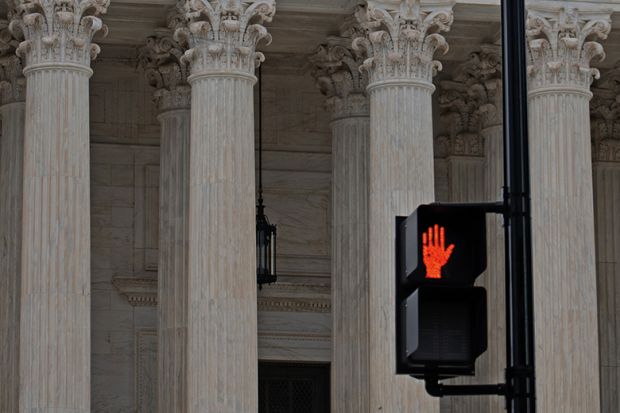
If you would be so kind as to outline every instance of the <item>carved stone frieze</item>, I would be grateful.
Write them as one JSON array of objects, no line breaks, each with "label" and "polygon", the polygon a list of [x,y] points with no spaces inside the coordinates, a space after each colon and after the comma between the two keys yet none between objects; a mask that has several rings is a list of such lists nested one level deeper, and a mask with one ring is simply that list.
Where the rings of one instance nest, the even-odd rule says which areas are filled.
[{"label": "carved stone frieze", "polygon": [[590,104],[591,116],[591,131],[593,147],[593,159],[596,161],[613,161],[620,162],[620,62],[618,62],[614,68],[604,73],[602,77],[592,89],[594,95]]},{"label": "carved stone frieze", "polygon": [[363,34],[356,20],[348,19],[342,28],[340,37],[333,36],[328,38],[327,43],[320,45],[310,59],[314,66],[312,73],[321,91],[327,98],[327,107],[331,111],[333,119],[357,116],[369,116],[369,103],[366,91],[368,83],[368,75],[366,71],[359,71],[364,59],[353,51],[351,47],[353,38]]},{"label": "carved stone frieze", "polygon": [[92,41],[94,35],[100,31],[107,35],[107,28],[98,16],[107,12],[110,0],[10,0],[12,4],[10,30],[18,37],[22,36],[26,39],[17,47],[17,55],[24,59],[26,70],[35,65],[45,65],[72,64],[81,66],[90,67],[91,60],[96,58],[100,51],[100,47]]},{"label": "carved stone frieze", "polygon": [[367,7],[359,7],[356,12],[357,18],[366,32],[365,36],[355,38],[353,48],[367,56],[361,68],[369,73],[371,89],[377,82],[394,81],[412,81],[432,87],[432,79],[442,67],[441,63],[433,58],[437,52],[447,52],[448,44],[441,32],[449,31],[453,21],[452,3],[423,3],[419,0],[369,0]]},{"label": "carved stone frieze", "polygon": [[272,38],[262,23],[271,21],[275,13],[275,0],[189,0],[179,5],[187,21],[180,23],[175,32],[175,37],[179,42],[186,43],[190,49],[185,52],[183,59],[190,63],[192,77],[208,75],[236,74],[243,76],[253,76],[255,69],[264,59],[264,55],[256,50],[257,44],[263,39],[270,43]]},{"label": "carved stone frieze", "polygon": [[155,35],[147,38],[146,45],[139,52],[139,64],[144,71],[150,85],[156,89],[154,95],[155,101],[160,111],[189,108],[191,101],[191,88],[187,80],[189,72],[188,64],[182,58],[185,50],[173,37],[172,30],[165,28],[157,29]]},{"label": "carved stone frieze", "polygon": [[611,29],[610,11],[606,10],[598,11],[584,10],[561,3],[546,2],[548,3],[533,3],[528,6],[527,30],[529,63],[528,70],[530,91],[534,92],[538,89],[550,87],[560,87],[578,89],[588,92],[593,79],[600,76],[599,70],[591,67],[591,62],[596,59],[601,60],[605,58],[603,47],[598,41],[606,39]]},{"label": "carved stone frieze", "polygon": [[4,105],[7,104],[25,101],[25,97],[26,81],[23,75],[23,70],[21,58],[16,55],[16,50],[19,44],[19,40],[14,37],[8,28],[8,23],[0,20],[0,104]]}]

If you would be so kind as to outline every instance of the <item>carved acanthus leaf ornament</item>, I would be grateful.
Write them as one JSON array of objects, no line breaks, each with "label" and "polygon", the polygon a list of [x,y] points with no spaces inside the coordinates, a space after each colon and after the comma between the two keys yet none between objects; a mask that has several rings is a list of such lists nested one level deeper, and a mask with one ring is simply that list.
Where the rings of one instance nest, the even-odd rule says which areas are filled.
[{"label": "carved acanthus leaf ornament", "polygon": [[369,116],[369,103],[366,91],[368,80],[367,72],[359,70],[363,62],[363,58],[351,50],[352,35],[360,34],[359,27],[353,24],[347,26],[341,32],[341,37],[329,37],[327,43],[319,46],[310,59],[314,66],[312,73],[320,90],[327,98],[327,107],[331,111],[333,119],[356,116]]},{"label": "carved acanthus leaf ornament", "polygon": [[562,5],[538,4],[534,3],[528,8],[527,29],[529,56],[529,63],[528,70],[530,90],[534,92],[538,89],[550,87],[560,87],[578,89],[588,92],[593,79],[600,76],[599,70],[591,67],[592,60],[602,60],[606,57],[602,45],[597,41],[606,39],[611,29],[610,11],[586,11]]},{"label": "carved acanthus leaf ornament", "polygon": [[182,59],[185,49],[173,38],[171,30],[164,28],[156,30],[156,35],[147,37],[146,46],[140,50],[138,58],[139,64],[144,71],[150,85],[156,89],[154,95],[156,104],[161,111],[176,109],[189,108],[191,100],[191,88],[187,80],[189,73],[188,63]]},{"label": "carved acanthus leaf ornament", "polygon": [[501,51],[498,45],[482,45],[480,51],[472,53],[467,60],[456,69],[453,80],[440,82],[438,98],[441,119],[440,126],[440,135],[435,141],[435,153],[437,157],[458,156],[484,156],[484,144],[481,132],[484,128],[501,125],[502,121]]},{"label": "carved acanthus leaf ornament", "polygon": [[593,158],[597,161],[607,161],[620,162],[620,62],[618,62],[614,68],[604,73],[601,79],[593,89],[594,96],[590,104],[591,112],[591,123],[593,150]]},{"label": "carved acanthus leaf ornament", "polygon": [[192,76],[216,75],[225,74],[236,74],[244,76],[253,76],[255,70],[264,60],[264,55],[256,50],[257,44],[264,39],[267,43],[271,43],[271,36],[262,24],[271,21],[275,13],[275,0],[187,0],[180,6],[187,20],[183,26],[178,28],[175,33],[175,39],[182,43],[186,42],[190,48],[185,53],[183,59],[190,63]]},{"label": "carved acanthus leaf ornament", "polygon": [[483,141],[479,133],[479,125],[477,114],[479,103],[475,95],[471,93],[470,87],[466,83],[450,81],[441,81],[440,86],[440,93],[438,98],[440,109],[441,124],[448,126],[443,128],[445,133],[435,140],[435,156],[439,157],[456,156],[484,156]]},{"label": "carved acanthus leaf ornament", "polygon": [[26,79],[23,75],[23,68],[21,58],[15,54],[20,42],[9,32],[7,21],[0,21],[0,96],[2,105],[18,102],[25,102]]},{"label": "carved acanthus leaf ornament", "polygon": [[11,17],[10,30],[18,37],[22,35],[25,39],[17,49],[17,55],[23,58],[27,70],[34,65],[74,64],[89,67],[91,60],[96,58],[100,51],[100,47],[92,42],[93,37],[98,31],[107,34],[107,28],[98,16],[106,13],[111,0],[10,0],[15,3]]},{"label": "carved acanthus leaf ornament", "polygon": [[369,72],[371,89],[377,82],[396,81],[417,82],[432,88],[432,79],[442,67],[441,63],[433,58],[437,52],[447,52],[448,44],[441,32],[449,32],[453,19],[452,6],[441,5],[421,4],[421,0],[369,0],[367,8],[359,7],[356,12],[357,19],[366,32],[366,36],[356,38],[353,42],[353,49],[368,56],[361,68]]}]

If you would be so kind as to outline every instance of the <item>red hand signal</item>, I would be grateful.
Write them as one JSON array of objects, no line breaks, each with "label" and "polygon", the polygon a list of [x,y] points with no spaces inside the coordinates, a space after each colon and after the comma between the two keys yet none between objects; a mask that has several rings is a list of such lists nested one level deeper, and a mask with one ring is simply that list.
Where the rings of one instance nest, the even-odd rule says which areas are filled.
[{"label": "red hand signal", "polygon": [[425,278],[436,279],[442,279],[441,271],[442,267],[447,263],[454,249],[454,244],[449,245],[447,249],[445,247],[445,229],[436,225],[433,227],[428,227],[428,234],[425,232],[422,237],[423,249],[423,261],[426,267],[427,271]]}]

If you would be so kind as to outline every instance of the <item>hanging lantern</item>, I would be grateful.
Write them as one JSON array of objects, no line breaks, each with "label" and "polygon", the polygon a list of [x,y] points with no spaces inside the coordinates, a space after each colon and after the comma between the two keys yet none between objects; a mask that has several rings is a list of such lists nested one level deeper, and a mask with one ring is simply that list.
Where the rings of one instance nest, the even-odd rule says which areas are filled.
[{"label": "hanging lantern", "polygon": [[257,263],[257,281],[259,285],[272,283],[277,281],[276,268],[276,226],[270,224],[268,219],[264,212],[264,207],[262,204],[262,199],[259,199],[259,203],[257,206],[256,243]]},{"label": "hanging lantern", "polygon": [[276,269],[276,226],[269,223],[268,217],[264,214],[262,179],[262,72],[259,66],[259,165],[258,188],[258,199],[256,221],[256,252],[257,274],[257,282],[261,288],[263,284],[268,284],[276,282],[277,278]]}]

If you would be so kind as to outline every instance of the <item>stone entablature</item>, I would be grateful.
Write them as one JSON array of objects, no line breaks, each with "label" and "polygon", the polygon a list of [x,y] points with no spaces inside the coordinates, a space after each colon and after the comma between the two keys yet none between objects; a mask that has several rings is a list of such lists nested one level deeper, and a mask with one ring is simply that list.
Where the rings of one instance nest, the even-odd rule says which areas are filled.
[{"label": "stone entablature", "polygon": [[567,6],[566,3],[543,2],[528,5],[528,16],[526,25],[528,41],[528,68],[529,86],[532,94],[540,90],[560,88],[588,93],[593,79],[600,76],[599,70],[591,67],[592,60],[601,60],[605,58],[603,47],[597,40],[605,40],[611,30],[611,10],[593,10]]},{"label": "stone entablature", "polygon": [[182,59],[185,49],[173,37],[172,31],[166,27],[156,30],[155,35],[147,37],[146,46],[140,50],[139,63],[144,71],[150,85],[155,88],[154,99],[160,111],[179,109],[189,109],[191,101],[191,88],[187,80],[189,73],[188,63]]},{"label": "stone entablature", "polygon": [[363,63],[363,58],[352,50],[352,40],[362,34],[362,30],[355,20],[350,17],[341,28],[340,36],[330,36],[325,44],[320,45],[310,59],[315,66],[312,71],[312,75],[321,91],[327,98],[326,104],[334,120],[348,117],[361,116],[369,116],[369,103],[366,91],[368,80],[367,72],[359,70]]},{"label": "stone entablature", "polygon": [[593,89],[594,96],[590,104],[591,112],[591,129],[593,148],[593,160],[598,161],[609,161],[620,162],[620,62],[618,62],[614,68],[604,73]]},{"label": "stone entablature", "polygon": [[422,3],[418,0],[369,0],[367,7],[359,7],[355,15],[366,32],[366,36],[356,38],[353,43],[353,48],[366,54],[367,58],[361,68],[369,73],[371,90],[377,83],[390,82],[413,82],[433,88],[432,79],[442,67],[441,63],[433,58],[437,52],[447,52],[448,44],[441,32],[449,31],[454,19],[452,9],[453,2]]},{"label": "stone entablature", "polygon": [[4,105],[7,104],[25,101],[26,80],[23,74],[23,68],[21,59],[16,54],[16,50],[20,42],[11,33],[8,28],[8,23],[5,21],[0,21],[0,95],[1,99],[0,104]]},{"label": "stone entablature", "polygon": [[256,50],[257,44],[264,39],[270,44],[271,37],[262,23],[271,22],[276,9],[274,0],[251,0],[247,1],[237,0],[190,0],[181,5],[187,23],[180,24],[175,33],[175,37],[178,41],[187,43],[190,49],[185,52],[184,58],[190,65],[192,74],[190,78],[198,76],[211,76],[236,74],[245,77],[249,76],[254,77],[254,71],[264,59],[264,55]]},{"label": "stone entablature", "polygon": [[17,47],[17,55],[24,59],[26,71],[39,66],[59,65],[83,67],[90,68],[90,62],[97,57],[100,51],[100,47],[92,41],[94,35],[100,31],[107,35],[107,27],[98,16],[106,13],[111,0],[13,0],[12,7],[10,29],[18,38],[22,36],[26,39]]}]

